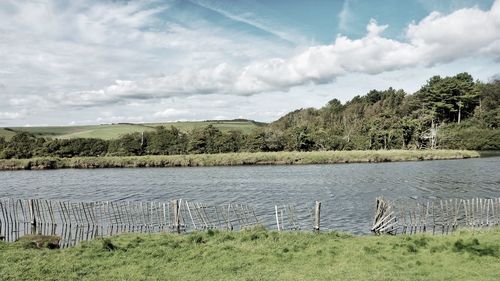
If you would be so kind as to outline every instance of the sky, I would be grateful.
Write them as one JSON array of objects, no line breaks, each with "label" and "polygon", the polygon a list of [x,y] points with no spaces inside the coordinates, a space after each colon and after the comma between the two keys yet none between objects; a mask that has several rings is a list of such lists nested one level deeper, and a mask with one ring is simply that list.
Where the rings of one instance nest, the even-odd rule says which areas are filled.
[{"label": "sky", "polygon": [[318,108],[335,98],[345,102],[372,89],[384,90],[391,86],[412,94],[433,75],[450,76],[464,71],[485,82],[500,76],[500,0],[406,0],[317,0],[313,1],[273,0],[140,0],[136,1],[74,0],[0,0],[0,127],[16,126],[70,125],[128,122],[165,122],[169,121],[243,118],[266,122],[272,121],[292,110],[310,107]]}]

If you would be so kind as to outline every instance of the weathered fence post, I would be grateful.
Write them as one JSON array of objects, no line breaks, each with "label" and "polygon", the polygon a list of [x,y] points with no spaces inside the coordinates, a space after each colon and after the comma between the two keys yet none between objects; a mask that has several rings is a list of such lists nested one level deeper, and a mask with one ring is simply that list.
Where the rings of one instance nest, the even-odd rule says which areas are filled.
[{"label": "weathered fence post", "polygon": [[179,232],[180,234],[180,207],[179,200],[175,200],[173,203],[174,214],[175,228],[178,234]]},{"label": "weathered fence post", "polygon": [[[376,197],[376,210],[373,223],[371,230],[374,233],[378,235],[385,233],[388,234],[394,234],[397,230],[396,225],[397,227],[397,221],[393,211],[390,204],[382,197]],[[416,216],[411,217],[411,210],[410,215],[411,225],[410,234],[412,233],[415,225],[413,221]]]},{"label": "weathered fence post", "polygon": [[320,201],[316,201],[315,203],[314,220],[314,232],[319,233],[320,229],[320,217],[321,203]]},{"label": "weathered fence post", "polygon": [[277,226],[278,232],[281,231],[279,219],[278,212],[278,208],[276,204],[275,207],[275,214]]},{"label": "weathered fence post", "polygon": [[31,222],[30,220],[31,228],[31,234],[36,235],[36,231],[37,225],[36,225],[37,223],[35,215],[34,204],[33,199],[29,199],[28,204],[29,202],[29,207]]}]

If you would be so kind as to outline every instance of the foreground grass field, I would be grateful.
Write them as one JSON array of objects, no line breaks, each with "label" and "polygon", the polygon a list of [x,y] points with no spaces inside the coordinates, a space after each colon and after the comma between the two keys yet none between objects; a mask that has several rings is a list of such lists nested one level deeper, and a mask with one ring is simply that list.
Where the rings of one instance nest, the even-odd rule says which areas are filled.
[{"label": "foreground grass field", "polygon": [[252,130],[262,125],[261,123],[244,120],[225,120],[223,121],[200,121],[192,122],[188,121],[184,122],[152,123],[132,124],[107,124],[99,125],[77,126],[60,126],[38,127],[22,127],[0,128],[0,136],[9,139],[17,132],[28,132],[41,137],[62,138],[60,139],[71,138],[90,138],[115,139],[124,134],[130,133],[151,131],[158,126],[174,126],[178,128],[182,131],[188,132],[196,128],[212,125],[220,129],[221,131],[240,130],[245,133],[248,133]]},{"label": "foreground grass field", "polygon": [[0,280],[498,280],[500,273],[500,231],[496,229],[482,232],[462,231],[449,236],[364,236],[356,237],[335,233],[316,234],[303,232],[287,233],[269,232],[258,230],[238,232],[207,232],[184,235],[166,234],[138,235],[126,235],[83,243],[79,246],[63,250],[33,249],[28,241],[9,244],[0,242]]},{"label": "foreground grass field", "polygon": [[206,154],[184,155],[136,156],[118,157],[89,157],[55,158],[11,159],[0,159],[0,170],[50,169],[69,168],[121,168],[144,167],[178,167],[211,166],[259,165],[320,164],[351,163],[362,163],[429,160],[456,159],[473,158],[481,156],[477,151],[453,150],[373,150],[368,151],[327,151],[305,152],[267,152],[245,153]]}]

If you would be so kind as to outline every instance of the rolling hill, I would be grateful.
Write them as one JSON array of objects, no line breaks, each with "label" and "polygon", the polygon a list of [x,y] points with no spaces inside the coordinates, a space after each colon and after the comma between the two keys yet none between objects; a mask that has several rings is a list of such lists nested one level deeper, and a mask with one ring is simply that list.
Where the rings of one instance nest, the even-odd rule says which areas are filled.
[{"label": "rolling hill", "polygon": [[37,136],[63,139],[68,138],[90,138],[113,139],[117,138],[122,135],[129,133],[138,132],[152,131],[158,126],[174,126],[183,131],[187,132],[197,128],[212,125],[225,132],[232,130],[240,130],[246,134],[258,127],[265,125],[265,123],[256,122],[251,120],[238,119],[236,120],[218,120],[196,121],[186,121],[159,123],[138,123],[140,124],[124,123],[95,125],[73,126],[58,126],[36,127],[18,127],[0,128],[0,136],[9,139],[18,132],[28,132]]}]

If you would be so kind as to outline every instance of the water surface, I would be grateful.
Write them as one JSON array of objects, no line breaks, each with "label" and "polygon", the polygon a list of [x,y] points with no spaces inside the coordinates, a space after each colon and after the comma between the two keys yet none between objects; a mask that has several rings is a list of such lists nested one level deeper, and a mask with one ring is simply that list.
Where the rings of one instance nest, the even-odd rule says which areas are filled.
[{"label": "water surface", "polygon": [[31,198],[84,201],[115,200],[148,201],[166,201],[180,198],[213,204],[233,202],[251,203],[271,218],[274,213],[274,205],[293,203],[299,206],[311,206],[316,199],[322,201],[322,224],[324,228],[357,233],[365,233],[369,232],[376,196],[384,196],[392,199],[403,198],[410,198],[414,200],[424,200],[446,198],[500,197],[500,157],[477,159],[365,164],[306,165],[290,166],[249,166],[227,167],[108,169],[87,170],[83,169],[46,170],[42,171],[0,171],[0,197]]}]

